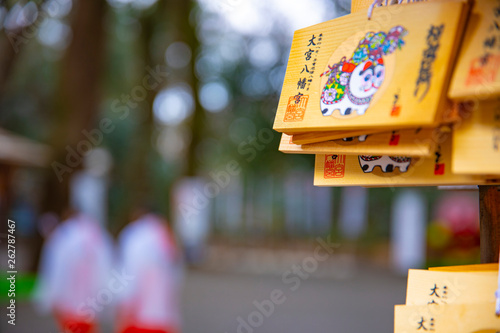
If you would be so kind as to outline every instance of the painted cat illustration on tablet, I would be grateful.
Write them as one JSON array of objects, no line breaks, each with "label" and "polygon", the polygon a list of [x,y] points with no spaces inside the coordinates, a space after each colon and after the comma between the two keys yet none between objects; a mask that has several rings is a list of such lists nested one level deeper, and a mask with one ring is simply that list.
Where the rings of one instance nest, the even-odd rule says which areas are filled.
[{"label": "painted cat illustration on tablet", "polygon": [[404,45],[403,37],[407,35],[407,30],[401,26],[394,26],[388,33],[382,32],[368,32],[365,36],[359,43],[349,61],[344,56],[339,62],[327,67],[329,68],[319,76],[327,75],[328,79],[322,90],[321,99],[321,109],[323,116],[330,116],[335,110],[339,110],[341,116],[347,116],[355,112],[359,115],[364,115],[374,95],[378,90],[382,84],[385,78],[385,68],[383,56],[391,54]]},{"label": "painted cat illustration on tablet", "polygon": [[360,165],[364,173],[371,173],[376,166],[380,167],[383,173],[389,173],[393,172],[397,167],[401,173],[407,172],[412,160],[411,157],[395,156],[379,156],[363,155],[359,155],[358,157]]}]

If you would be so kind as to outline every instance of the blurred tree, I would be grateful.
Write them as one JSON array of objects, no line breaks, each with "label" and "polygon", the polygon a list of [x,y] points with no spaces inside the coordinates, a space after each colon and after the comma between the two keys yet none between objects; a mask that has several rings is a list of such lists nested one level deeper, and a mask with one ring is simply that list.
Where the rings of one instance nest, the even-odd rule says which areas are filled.
[{"label": "blurred tree", "polygon": [[[95,1],[75,1],[71,19],[72,38],[61,62],[61,68],[57,89],[54,93],[54,105],[51,116],[52,122],[52,128],[49,143],[54,149],[54,161],[47,177],[43,208],[48,211],[54,211],[60,213],[69,203],[68,183],[72,173],[81,167],[83,156],[91,147],[83,146],[82,142],[89,139],[81,132],[85,130],[90,131],[95,127],[100,104],[101,79],[103,68],[104,44],[104,20],[107,8],[106,0],[97,0]],[[70,149],[77,153],[69,153]]]},{"label": "blurred tree", "polygon": [[[201,141],[205,134],[205,116],[199,100],[199,81],[196,75],[196,63],[194,55],[182,79],[193,89],[194,108],[193,117],[189,120],[190,142],[187,151],[186,169],[184,175],[189,177],[196,176],[198,168],[197,163],[197,150]],[[196,1],[176,0],[172,0],[172,6],[169,8],[170,26],[172,33],[172,41],[182,41],[188,45],[193,55],[198,53],[200,46],[196,33],[197,24],[192,15],[197,8]]]},{"label": "blurred tree", "polygon": [[21,32],[17,31],[9,31],[4,34],[0,34],[0,88],[0,99],[2,95],[3,96],[7,83],[13,68],[15,59],[18,52],[16,52],[9,39],[9,35],[17,35]]},{"label": "blurred tree", "polygon": [[[169,189],[178,176],[208,175],[226,166],[231,159],[238,160],[243,172],[235,180],[242,183],[245,215],[253,219],[251,209],[260,210],[267,220],[270,216],[274,224],[270,229],[278,235],[283,228],[283,183],[293,169],[311,170],[313,162],[312,156],[289,156],[277,152],[280,135],[274,133],[271,142],[252,147],[252,141],[264,128],[270,132],[285,70],[291,38],[291,26],[305,15],[294,7],[287,14],[281,11],[279,1],[259,2],[160,0],[155,1],[121,0],[71,1],[69,14],[47,15],[44,4],[59,1],[40,0],[28,2],[37,4],[39,15],[31,33],[31,42],[20,45],[26,52],[15,53],[0,48],[0,102],[5,111],[0,114],[1,125],[46,141],[57,151],[53,160],[67,167],[68,149],[78,151],[78,144],[87,139],[81,131],[99,128],[99,117],[111,119],[115,129],[104,136],[102,145],[110,150],[114,160],[110,183],[110,227],[115,232],[126,223],[134,202],[148,201],[163,213],[168,213]],[[145,98],[129,109],[129,114],[123,120],[113,109],[113,102],[119,101],[123,105],[122,95],[132,95],[147,73],[145,67],[163,66],[167,47],[176,42],[185,42],[192,55],[189,65],[179,68],[169,67],[169,77],[149,92]],[[152,109],[156,96],[179,83],[191,87],[194,109],[180,124],[163,124]],[[68,181],[81,163],[74,164],[63,170],[61,183],[53,169],[47,171],[43,209],[59,212],[68,204]],[[215,110],[206,107],[199,92],[214,82],[224,87],[227,99],[225,106]],[[43,41],[46,24],[52,21],[64,25],[69,21],[69,42],[56,47]],[[345,7],[345,2],[330,4],[326,1],[315,0],[317,5],[310,9],[315,19],[332,18]],[[181,147],[178,152],[160,151],[162,144]],[[0,9],[7,4],[9,9],[18,2],[0,0]],[[57,28],[46,36],[57,38]],[[5,89],[2,83],[8,82],[8,93],[1,94]],[[210,94],[220,99],[224,92]],[[2,34],[0,44],[9,43]],[[166,133],[168,138],[160,142],[160,136]],[[248,154],[248,148],[253,149],[255,154]],[[251,20],[235,20],[234,16]],[[261,24],[252,23],[256,18]]]},{"label": "blurred tree", "polygon": [[[119,229],[129,222],[132,210],[140,205],[146,205],[152,207],[166,206],[165,198],[158,200],[154,193],[154,184],[160,177],[155,171],[154,164],[160,162],[157,158],[158,153],[154,144],[155,121],[153,113],[153,103],[156,95],[163,85],[159,84],[148,91],[145,100],[138,104],[134,111],[137,115],[135,129],[128,135],[133,138],[125,163],[123,184],[125,192],[120,203],[121,209],[113,229]],[[139,17],[138,21],[140,28],[140,38],[138,46],[138,68],[155,67],[155,64],[162,64],[165,47],[164,43],[157,43],[157,37],[165,27],[163,23],[170,1],[164,0],[157,3],[152,7],[137,14]],[[143,82],[144,71],[137,71],[137,82]]]},{"label": "blurred tree", "polygon": [[[17,24],[9,24],[9,22],[2,22],[5,34],[0,34],[0,99],[5,92],[6,86],[14,67],[14,63],[24,44],[26,44],[28,37],[26,36],[28,32],[34,30],[29,28],[35,24],[35,20],[31,21],[24,20],[24,21]],[[0,1],[0,7],[4,10],[3,14],[5,18],[8,13],[19,10],[19,4],[4,0]],[[46,2],[41,0],[39,8]]]}]

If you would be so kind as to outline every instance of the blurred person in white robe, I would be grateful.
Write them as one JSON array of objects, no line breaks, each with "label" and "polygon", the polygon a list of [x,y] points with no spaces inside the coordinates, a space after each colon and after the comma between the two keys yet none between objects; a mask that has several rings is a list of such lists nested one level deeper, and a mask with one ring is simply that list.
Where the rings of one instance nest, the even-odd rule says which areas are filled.
[{"label": "blurred person in white robe", "polygon": [[182,267],[180,258],[174,238],[165,220],[161,217],[143,210],[139,210],[134,213],[138,217],[121,231],[119,238],[119,271],[123,270],[133,278],[123,292],[119,294],[117,333],[180,333],[180,319],[179,298],[182,275]]},{"label": "blurred person in white robe", "polygon": [[112,255],[113,247],[111,239],[105,231],[99,226],[98,222],[80,213],[68,211],[67,218],[48,235],[42,250],[40,266],[34,297],[38,309],[41,313],[54,315],[63,333],[97,333],[97,312],[92,310],[89,300],[95,300],[101,290],[105,290],[112,267]]}]

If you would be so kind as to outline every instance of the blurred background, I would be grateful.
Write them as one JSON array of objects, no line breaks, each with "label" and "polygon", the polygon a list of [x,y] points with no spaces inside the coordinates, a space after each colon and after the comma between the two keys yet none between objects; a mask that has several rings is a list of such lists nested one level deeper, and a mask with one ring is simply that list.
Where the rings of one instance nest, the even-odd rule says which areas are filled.
[{"label": "blurred background", "polygon": [[[278,148],[280,136],[272,127],[294,31],[350,12],[350,0],[253,0],[60,0],[16,1],[0,0],[0,255],[0,304],[7,304],[7,219],[16,221],[17,321],[15,328],[1,319],[1,332],[59,332],[53,318],[36,312],[31,300],[44,241],[60,222],[69,206],[93,218],[114,240],[129,223],[135,206],[142,205],[166,218],[183,258],[181,310],[183,332],[269,332],[284,331],[387,332],[392,330],[393,305],[404,303],[407,268],[479,262],[478,200],[476,191],[442,191],[435,188],[402,189],[314,188],[313,183],[314,156],[280,154]],[[267,299],[274,288],[285,291],[286,300],[258,325],[241,328],[239,317],[246,319],[257,309],[254,303]],[[326,243],[336,244],[325,260],[313,260],[316,249]],[[113,315],[103,315],[103,332],[114,332]],[[316,261],[302,276],[293,267]],[[296,290],[288,280],[294,273],[301,283]]]}]

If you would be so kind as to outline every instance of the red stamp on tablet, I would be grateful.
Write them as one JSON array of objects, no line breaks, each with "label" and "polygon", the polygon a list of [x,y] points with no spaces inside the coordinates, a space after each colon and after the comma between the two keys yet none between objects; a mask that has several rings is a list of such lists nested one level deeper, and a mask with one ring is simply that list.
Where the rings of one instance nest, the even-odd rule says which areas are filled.
[{"label": "red stamp on tablet", "polygon": [[284,122],[291,122],[302,121],[304,117],[306,108],[308,101],[309,96],[307,95],[298,94],[289,98],[287,107],[285,113]]},{"label": "red stamp on tablet", "polygon": [[324,179],[337,178],[343,178],[345,173],[345,167],[346,155],[325,155],[324,174]]}]

